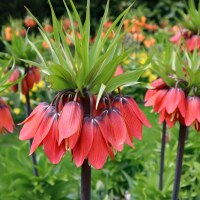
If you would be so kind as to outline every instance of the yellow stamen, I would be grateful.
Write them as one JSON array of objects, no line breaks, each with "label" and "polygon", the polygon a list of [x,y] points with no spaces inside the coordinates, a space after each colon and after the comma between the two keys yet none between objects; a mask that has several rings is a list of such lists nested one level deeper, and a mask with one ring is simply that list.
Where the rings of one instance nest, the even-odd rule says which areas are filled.
[{"label": "yellow stamen", "polygon": [[175,116],[175,112],[173,113],[172,113],[170,121],[173,121]]}]

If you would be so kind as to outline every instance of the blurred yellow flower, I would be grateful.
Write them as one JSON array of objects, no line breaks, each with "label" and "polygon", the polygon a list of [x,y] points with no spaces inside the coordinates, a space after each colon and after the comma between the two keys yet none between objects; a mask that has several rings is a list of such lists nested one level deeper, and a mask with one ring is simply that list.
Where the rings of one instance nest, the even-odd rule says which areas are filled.
[{"label": "blurred yellow flower", "polygon": [[14,108],[13,111],[16,115],[20,114],[21,110],[20,108]]},{"label": "blurred yellow flower", "polygon": [[131,62],[131,60],[129,59],[127,59],[123,61],[125,65],[126,64],[130,64]]},{"label": "blurred yellow flower", "polygon": [[147,58],[148,58],[146,53],[140,53],[139,56],[139,63],[141,64],[145,64],[147,60]]},{"label": "blurred yellow flower", "polygon": [[154,81],[157,77],[155,74],[151,74],[149,77],[149,81],[150,83]]},{"label": "blurred yellow flower", "polygon": [[137,57],[136,53],[132,53],[131,55],[131,59],[135,59]]},{"label": "blurred yellow flower", "polygon": [[151,75],[152,74],[150,70],[148,68],[142,75],[142,77],[147,77]]},{"label": "blurred yellow flower", "polygon": [[21,95],[21,101],[24,103],[26,103],[26,99],[25,95]]},{"label": "blurred yellow flower", "polygon": [[13,105],[13,101],[9,101],[9,104],[12,105]]},{"label": "blurred yellow flower", "polygon": [[31,91],[33,92],[37,92],[38,89],[36,84],[35,83]]},{"label": "blurred yellow flower", "polygon": [[45,84],[46,83],[42,80],[36,85],[40,88],[44,88]]}]

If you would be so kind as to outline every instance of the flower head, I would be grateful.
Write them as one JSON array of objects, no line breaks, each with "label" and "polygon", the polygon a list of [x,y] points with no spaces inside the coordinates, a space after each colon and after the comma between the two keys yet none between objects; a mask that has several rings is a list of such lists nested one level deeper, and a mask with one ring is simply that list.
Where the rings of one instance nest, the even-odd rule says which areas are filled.
[{"label": "flower head", "polygon": [[55,110],[55,107],[48,104],[44,102],[45,103],[40,103],[33,111],[28,118],[20,124],[24,124],[23,128],[21,129],[19,138],[20,140],[24,140],[33,139],[32,146],[31,144],[30,154],[32,154],[40,145],[44,145],[44,150],[47,156],[52,163],[55,164],[59,163],[61,159],[65,152],[65,143],[58,144],[58,131],[57,127],[58,123],[58,115]]},{"label": "flower head", "polygon": [[73,159],[76,164],[78,167],[82,165],[84,160],[88,158],[89,163],[97,169],[101,169],[104,165],[106,161],[109,154],[110,154],[113,159],[114,156],[109,146],[107,141],[104,136],[100,128],[99,124],[101,120],[100,118],[85,117],[83,121],[82,131],[81,131],[79,139],[76,145],[73,150]]},{"label": "flower head", "polygon": [[147,119],[136,103],[132,98],[127,96],[123,97],[118,96],[114,99],[113,104],[113,106],[118,108],[123,117],[124,120],[128,131],[128,135],[127,135],[128,137],[129,135],[131,142],[133,137],[134,137],[140,140],[142,139],[142,126],[144,125],[150,128],[151,126]]},{"label": "flower head", "polygon": [[196,96],[192,97],[188,97],[187,100],[187,104],[186,102],[187,106],[185,107],[187,107],[186,111],[185,122],[186,126],[189,126],[194,125],[195,129],[199,131],[200,131],[200,109],[199,111],[200,107],[200,101],[199,97],[195,97]]},{"label": "flower head", "polygon": [[59,144],[65,139],[66,139],[69,146],[72,150],[75,145],[78,139],[81,129],[83,116],[83,112],[81,104],[77,102],[73,101],[71,102],[66,103],[62,110],[59,120],[59,126],[58,124],[59,132]]},{"label": "flower head", "polygon": [[7,104],[0,98],[0,133],[3,133],[4,131],[13,132],[14,127],[14,123],[11,115],[10,110]]}]

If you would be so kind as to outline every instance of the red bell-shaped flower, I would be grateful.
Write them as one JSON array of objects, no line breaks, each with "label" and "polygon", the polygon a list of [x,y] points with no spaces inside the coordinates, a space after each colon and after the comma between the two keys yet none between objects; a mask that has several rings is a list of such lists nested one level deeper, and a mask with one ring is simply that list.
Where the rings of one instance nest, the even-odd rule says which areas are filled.
[{"label": "red bell-shaped flower", "polygon": [[118,151],[122,151],[123,149],[127,134],[127,130],[126,125],[123,118],[118,109],[114,108],[112,109],[108,109],[103,112],[101,116],[102,118],[102,119],[99,123],[100,128],[105,138],[112,147]]},{"label": "red bell-shaped flower", "polygon": [[187,100],[187,106],[185,120],[185,125],[188,126],[194,125],[195,129],[199,131],[200,131],[200,98],[198,97],[188,97]]},{"label": "red bell-shaped flower", "polygon": [[66,103],[62,110],[59,120],[58,129],[59,127],[59,145],[65,139],[67,139],[67,142],[70,148],[73,149],[79,137],[79,136],[81,130],[83,115],[83,110],[81,104],[77,102],[73,101],[71,102]]},{"label": "red bell-shaped flower", "polygon": [[3,133],[4,131],[13,132],[14,127],[14,123],[11,115],[10,110],[7,104],[0,98],[0,133]]},{"label": "red bell-shaped flower", "polygon": [[94,167],[97,169],[101,169],[104,165],[106,161],[109,154],[113,158],[114,156],[105,138],[104,137],[99,125],[99,123],[101,119],[99,118],[85,117],[83,121],[82,131],[81,131],[79,139],[76,145],[73,150],[73,159],[77,166],[78,167],[82,165],[84,161],[84,160],[88,158],[89,163]]},{"label": "red bell-shaped flower", "polygon": [[[159,122],[162,123],[165,119],[169,127],[172,127],[175,122],[178,121],[182,124],[185,125],[184,120],[186,113],[186,100],[184,91],[180,89],[176,88],[171,88],[167,93],[160,104],[160,106],[158,110],[159,113],[161,113]],[[172,123],[169,122],[171,121]]]},{"label": "red bell-shaped flower", "polygon": [[47,104],[48,103],[41,103],[35,108],[28,118],[21,123],[21,124],[25,124],[21,130],[19,138],[21,140],[27,140],[33,138],[33,141],[31,146],[30,153],[31,155],[38,147],[38,146],[42,145],[44,146],[44,150],[49,160],[54,164],[55,164],[59,163],[66,150],[65,149],[65,145],[64,141],[60,144],[58,144],[58,128],[57,130],[58,122],[58,115],[55,111],[55,107]]},{"label": "red bell-shaped flower", "polygon": [[130,138],[131,141],[133,137],[134,137],[140,140],[142,139],[142,126],[144,125],[150,128],[151,126],[147,119],[143,113],[140,109],[137,104],[132,98],[127,96],[123,97],[118,96],[114,99],[113,104],[113,106],[118,108],[123,117],[124,121],[125,121],[128,132],[128,134]]}]

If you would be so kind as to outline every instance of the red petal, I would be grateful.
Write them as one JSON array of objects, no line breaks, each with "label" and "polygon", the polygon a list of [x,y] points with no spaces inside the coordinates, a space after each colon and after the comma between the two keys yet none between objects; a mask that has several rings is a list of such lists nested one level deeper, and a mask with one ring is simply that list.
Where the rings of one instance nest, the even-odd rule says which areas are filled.
[{"label": "red petal", "polygon": [[48,135],[44,138],[43,142],[45,154],[46,154],[51,163],[56,164],[58,164],[62,158],[66,150],[64,141],[60,144],[62,145],[58,145],[56,138],[56,135],[58,131],[57,124],[57,120],[55,117],[51,128],[49,131]]},{"label": "red petal", "polygon": [[39,83],[39,82],[41,78],[39,69],[37,67],[33,67],[33,70],[32,68],[35,78],[35,82],[38,83]]},{"label": "red petal", "polygon": [[165,87],[166,87],[166,83],[163,81],[164,80],[160,78],[156,80],[151,83],[151,86],[155,88],[156,89],[161,89]]},{"label": "red petal", "polygon": [[126,124],[127,129],[130,134],[138,139],[142,139],[142,123],[141,121],[135,113],[135,112],[132,105],[130,105],[130,100],[126,98],[115,98],[113,105],[114,106],[118,108],[122,114],[124,120]]},{"label": "red petal", "polygon": [[33,141],[31,146],[30,153],[31,154],[35,151],[40,144],[48,134],[52,126],[53,120],[54,120],[54,116],[51,114],[50,116],[49,113],[44,116],[42,121],[36,133],[35,134]]},{"label": "red petal", "polygon": [[188,126],[192,125],[192,124],[200,115],[199,108],[200,110],[200,101],[198,97],[190,97],[192,98],[188,98],[187,101],[187,111],[185,117],[185,124]]},{"label": "red petal", "polygon": [[126,138],[125,143],[131,147],[134,148],[134,146],[132,142],[132,140],[131,133],[129,136],[129,132],[126,136]]},{"label": "red petal", "polygon": [[[167,94],[168,90],[158,90],[153,96],[149,98],[149,99],[145,104],[145,106],[152,106],[159,107],[159,109],[162,102],[162,100],[166,94]],[[157,112],[157,109],[156,110]]]},{"label": "red petal", "polygon": [[159,90],[158,95],[155,101],[154,110],[154,112],[158,112],[158,110],[159,110],[163,100],[164,99],[166,94],[167,94],[168,90]]},{"label": "red petal", "polygon": [[124,71],[121,65],[118,65],[115,73],[114,76],[116,76],[120,75],[124,73]]},{"label": "red petal", "polygon": [[170,38],[170,42],[177,44],[178,44],[179,41],[181,37],[181,32],[179,32],[174,35],[174,36]]},{"label": "red petal", "polygon": [[76,145],[73,150],[73,159],[77,167],[80,167],[83,163],[83,162],[86,158],[87,157],[90,150],[92,146],[93,138],[93,119],[86,117],[83,122],[82,131],[81,131],[79,139]]},{"label": "red petal", "polygon": [[66,104],[63,109],[61,115],[59,119],[59,144],[63,141],[61,140],[68,138],[79,131],[80,131],[82,123],[83,113],[82,109],[80,104],[76,102],[70,102]]},{"label": "red petal", "polygon": [[[128,102],[127,100],[128,104],[126,106],[126,102],[125,105],[122,100],[122,102],[125,107],[130,107],[130,108],[134,113],[135,111],[135,113],[140,120],[143,124],[150,128],[151,126],[151,125],[144,114],[140,109],[136,102],[133,100],[135,99],[133,99],[129,97],[128,99],[127,97]],[[125,110],[127,109],[125,108],[124,108]]]},{"label": "red petal", "polygon": [[78,140],[80,135],[80,131],[79,131],[75,133],[70,137],[69,136],[68,141],[70,149],[73,149],[75,146]]},{"label": "red petal", "polygon": [[35,77],[33,72],[31,72],[33,71],[29,69],[29,72],[28,70],[27,74],[25,78],[26,78],[27,85],[29,89],[32,89],[35,81]]},{"label": "red petal", "polygon": [[43,112],[48,106],[49,105],[45,102],[41,102],[43,103],[38,104],[38,106],[36,106],[29,116],[22,122],[17,125],[21,125],[26,123],[30,120],[31,120],[34,115],[39,112],[42,113],[43,113]]},{"label": "red petal", "polygon": [[165,121],[166,121],[167,124],[169,128],[173,127],[176,121],[175,117],[172,121],[172,115],[167,113],[166,110],[162,110],[160,114],[159,112],[160,116],[159,119],[159,123],[161,123]]},{"label": "red petal", "polygon": [[184,117],[186,116],[186,100],[184,92],[181,90],[180,91],[179,95],[180,97],[179,96],[180,100],[178,106],[181,116]]},{"label": "red petal", "polygon": [[0,119],[2,128],[1,129],[5,128],[8,132],[13,132],[14,124],[9,108],[5,107],[4,108],[0,108]]},{"label": "red petal", "polygon": [[22,85],[21,83],[22,89],[22,94],[26,95],[28,92],[29,91],[27,83],[25,76],[22,81]]},{"label": "red petal", "polygon": [[122,146],[124,144],[126,137],[127,132],[126,125],[123,119],[119,113],[115,110],[114,109],[112,110],[106,111],[107,113],[103,118],[103,123],[100,124],[100,127],[105,139],[117,150],[120,151],[123,149]]},{"label": "red petal", "polygon": [[163,100],[161,104],[160,108],[158,112],[159,112],[164,109],[166,109],[166,110],[169,114],[174,112],[177,108],[180,101],[180,97],[181,97],[179,93],[180,92],[182,91],[178,89],[176,89],[172,88],[174,89],[170,89]]},{"label": "red petal", "polygon": [[[104,138],[105,142],[107,146],[107,149],[111,159],[113,160],[114,159],[114,155],[109,145],[107,140],[107,136],[103,135],[106,133],[102,132],[102,127],[104,129],[105,126],[104,125],[102,119],[103,118],[99,116],[95,118],[95,120],[99,127],[102,133],[102,135]],[[121,145],[122,147],[123,150],[123,145]]]},{"label": "red petal", "polygon": [[153,95],[157,93],[157,90],[147,90],[146,94],[145,95],[144,101],[147,102]]},{"label": "red petal", "polygon": [[108,155],[108,151],[107,146],[105,140],[97,123],[95,121],[93,124],[93,142],[92,146],[88,155],[88,160],[91,165],[95,168],[97,169],[101,169],[104,165],[107,159]]},{"label": "red petal", "polygon": [[26,122],[25,123],[20,132],[19,139],[22,140],[27,140],[33,138],[37,131],[41,123],[46,112],[43,109],[43,112],[39,112],[32,116],[30,120]]}]

